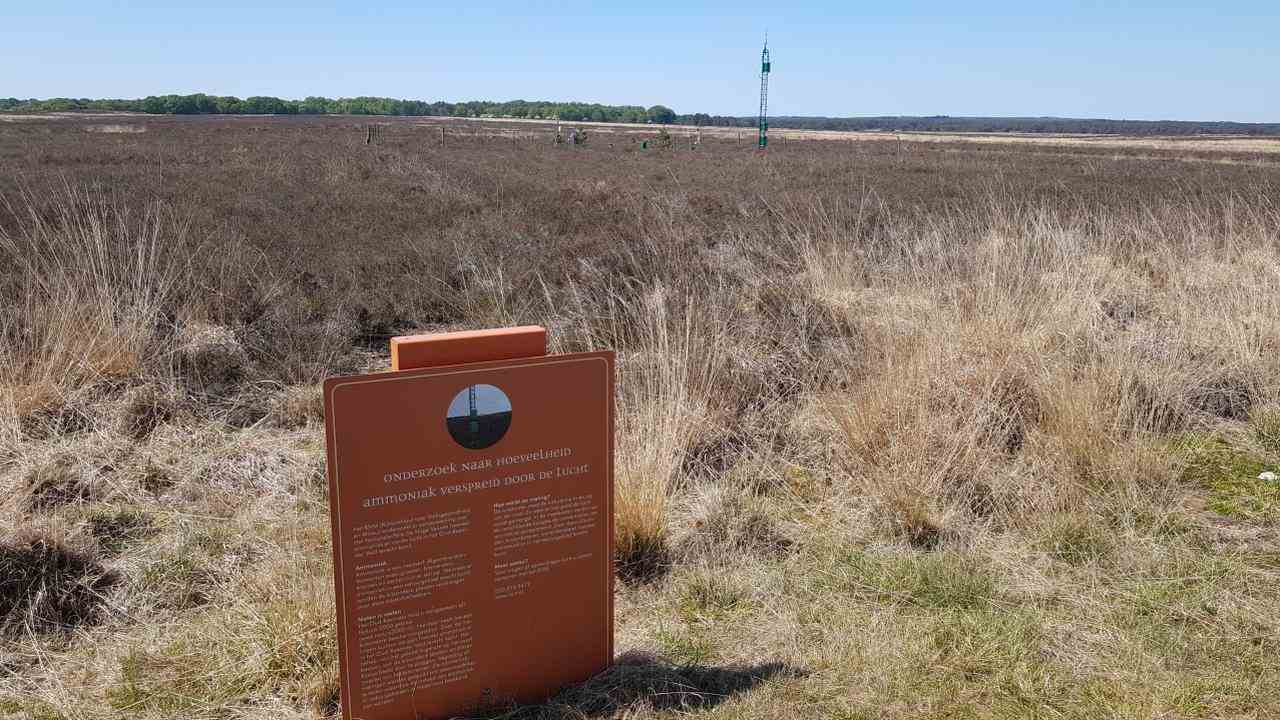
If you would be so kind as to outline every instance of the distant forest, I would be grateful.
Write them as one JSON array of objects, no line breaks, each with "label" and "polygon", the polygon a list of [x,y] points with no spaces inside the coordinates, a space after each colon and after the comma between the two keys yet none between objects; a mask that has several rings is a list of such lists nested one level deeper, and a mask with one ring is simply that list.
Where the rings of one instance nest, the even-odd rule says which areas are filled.
[{"label": "distant forest", "polygon": [[[310,97],[296,101],[267,96],[237,97],[193,94],[153,96],[137,99],[76,99],[70,98],[34,99],[0,98],[0,112],[128,111],[155,114],[235,114],[427,116],[479,118],[523,118],[548,120],[671,124],[730,127],[754,127],[755,116],[715,116],[703,113],[680,114],[664,106],[601,105],[592,103],[514,100],[504,101],[432,102],[375,97],[338,98]],[[1066,133],[1141,135],[1185,135],[1216,134],[1280,136],[1280,123],[1258,123],[1084,119],[1041,117],[909,117],[899,116],[861,117],[779,116],[770,118],[771,127],[813,130]]]}]

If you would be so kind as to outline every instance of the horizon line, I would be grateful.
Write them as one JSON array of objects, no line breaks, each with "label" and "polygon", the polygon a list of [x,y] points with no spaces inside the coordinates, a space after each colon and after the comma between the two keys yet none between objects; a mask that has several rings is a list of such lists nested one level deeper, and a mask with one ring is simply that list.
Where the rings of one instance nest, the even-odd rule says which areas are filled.
[{"label": "horizon line", "polygon": [[[430,100],[402,97],[371,95],[342,95],[338,96],[310,95],[299,97],[272,95],[225,95],[207,92],[153,94],[131,97],[50,96],[41,98],[31,97],[0,96],[0,113],[26,112],[138,112],[151,115],[179,115],[183,114],[232,115],[251,113],[190,112],[151,112],[143,110],[79,108],[56,110],[24,108],[20,105],[58,103],[142,103],[149,99],[184,98],[209,98],[242,102],[255,99],[279,101],[294,104],[315,100],[334,102],[370,100],[428,105],[506,105],[511,104],[584,106],[591,108],[642,110],[665,109],[678,116],[704,116],[747,121],[756,119],[756,115],[711,113],[701,111],[681,112],[660,103],[652,105],[610,103],[586,100],[559,100],[518,98],[503,100],[476,99],[462,100]],[[782,113],[769,115],[775,119],[868,121],[881,120],[1006,120],[1081,121],[1144,124],[1210,124],[1267,127],[1280,125],[1280,119],[1273,121],[1251,121],[1216,119],[1191,119],[1179,118],[1137,119],[1121,117],[1019,114],[1009,115],[959,115],[944,113],[920,114],[882,114],[848,115]],[[390,112],[368,112],[348,113],[320,111],[299,113],[268,112],[251,114],[279,115],[296,114],[334,115],[447,117],[443,115],[410,114]],[[493,116],[489,118],[477,116],[481,119],[526,119],[513,116]],[[553,121],[557,118],[527,118]]]}]

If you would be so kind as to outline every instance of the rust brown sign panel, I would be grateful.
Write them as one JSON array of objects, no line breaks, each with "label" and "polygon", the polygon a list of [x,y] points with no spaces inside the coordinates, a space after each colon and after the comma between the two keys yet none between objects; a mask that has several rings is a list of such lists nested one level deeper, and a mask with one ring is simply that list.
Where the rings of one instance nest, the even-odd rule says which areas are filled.
[{"label": "rust brown sign panel", "polygon": [[[613,655],[613,354],[605,352],[519,358],[329,379],[324,387],[343,718],[350,720],[436,720],[511,701],[537,702],[608,667]],[[456,345],[443,355],[457,358]]]}]

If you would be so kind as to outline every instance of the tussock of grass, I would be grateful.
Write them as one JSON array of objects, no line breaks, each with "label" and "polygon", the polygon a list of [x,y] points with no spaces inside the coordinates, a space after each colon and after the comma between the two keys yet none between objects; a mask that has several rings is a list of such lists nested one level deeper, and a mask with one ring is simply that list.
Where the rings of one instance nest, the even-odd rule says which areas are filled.
[{"label": "tussock of grass", "polygon": [[137,441],[145,440],[149,436],[161,425],[174,419],[181,402],[176,393],[153,384],[146,384],[133,389],[122,398],[117,410],[117,433]]},{"label": "tussock of grass", "polygon": [[693,574],[682,583],[677,595],[677,604],[679,617],[690,625],[707,620],[720,620],[732,615],[734,611],[744,609],[750,602],[750,594],[738,581],[725,577],[713,572],[706,571]]},{"label": "tussock of grass", "polygon": [[1255,437],[1262,449],[1274,459],[1280,460],[1280,410],[1269,408],[1262,411],[1255,413],[1251,420],[1254,430]]},{"label": "tussock of grass", "polygon": [[623,354],[619,368],[621,395],[617,418],[618,466],[615,506],[615,548],[623,576],[647,580],[665,572],[671,555],[666,521],[670,497],[679,487],[683,457],[705,430],[717,358],[712,339],[697,333],[708,331],[693,322],[693,307],[679,305],[693,302],[692,298],[671,298],[660,285],[642,297],[640,306],[630,310],[633,322],[591,331],[584,339],[588,346],[637,346],[643,349],[636,354]]},{"label": "tussock of grass", "polygon": [[288,429],[301,428],[316,424],[322,424],[324,419],[323,396],[318,385],[289,386],[275,396],[269,412],[269,417],[276,426]]},{"label": "tussock of grass", "polygon": [[795,542],[781,530],[778,521],[763,502],[740,489],[712,486],[699,491],[695,496],[688,511],[689,520],[683,532],[674,532],[678,557],[687,562],[703,562],[715,564],[732,564],[737,557],[778,557],[787,553]]},{"label": "tussock of grass", "polygon": [[11,637],[33,634],[62,635],[102,620],[106,612],[107,595],[120,579],[103,567],[89,551],[72,547],[59,532],[26,528],[0,539],[0,634]]},{"label": "tussock of grass", "polygon": [[25,212],[10,207],[14,217],[20,218],[17,232],[0,227],[0,266],[7,267],[6,290],[21,302],[0,316],[0,382],[17,388],[29,408],[41,403],[32,399],[73,390],[98,379],[126,377],[138,373],[147,359],[161,355],[162,315],[186,282],[186,245],[183,225],[156,205],[137,212],[100,194],[69,188],[47,214],[40,212],[31,197]]}]

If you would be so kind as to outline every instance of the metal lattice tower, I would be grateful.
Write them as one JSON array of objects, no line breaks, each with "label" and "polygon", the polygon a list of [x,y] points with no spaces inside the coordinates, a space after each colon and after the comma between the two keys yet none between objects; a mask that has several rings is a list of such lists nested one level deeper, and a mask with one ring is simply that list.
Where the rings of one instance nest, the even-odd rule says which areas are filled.
[{"label": "metal lattice tower", "polygon": [[469,421],[468,426],[471,437],[471,442],[478,448],[480,425],[478,414],[476,395],[476,386],[471,384],[468,388],[469,414]]},{"label": "metal lattice tower", "polygon": [[768,128],[767,109],[768,80],[771,66],[766,37],[761,59],[761,76],[760,105],[758,123],[758,147],[763,148],[767,147],[768,142],[767,133]]}]

